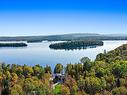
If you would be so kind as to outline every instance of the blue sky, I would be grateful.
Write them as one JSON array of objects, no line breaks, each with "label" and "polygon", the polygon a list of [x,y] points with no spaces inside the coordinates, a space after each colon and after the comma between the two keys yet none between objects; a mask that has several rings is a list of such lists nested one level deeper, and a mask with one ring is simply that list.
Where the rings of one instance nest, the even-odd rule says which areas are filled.
[{"label": "blue sky", "polygon": [[127,1],[125,0],[0,0],[0,35],[3,36],[7,36],[28,35],[46,35],[57,34],[76,33],[89,33],[114,34],[112,33],[121,34],[127,34]]}]

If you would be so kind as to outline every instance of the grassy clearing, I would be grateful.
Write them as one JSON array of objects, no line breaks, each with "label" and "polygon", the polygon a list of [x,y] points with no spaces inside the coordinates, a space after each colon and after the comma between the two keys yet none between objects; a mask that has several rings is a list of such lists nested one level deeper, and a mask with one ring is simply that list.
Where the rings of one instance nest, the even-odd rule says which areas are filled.
[{"label": "grassy clearing", "polygon": [[61,85],[59,84],[55,86],[54,92],[57,94],[59,94],[61,90]]}]

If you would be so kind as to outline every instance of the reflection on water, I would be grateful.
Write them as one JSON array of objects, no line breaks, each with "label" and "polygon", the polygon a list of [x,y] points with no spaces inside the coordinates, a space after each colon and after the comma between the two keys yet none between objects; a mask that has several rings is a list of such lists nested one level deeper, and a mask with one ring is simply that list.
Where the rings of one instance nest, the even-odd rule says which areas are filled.
[{"label": "reflection on water", "polygon": [[56,50],[66,50],[64,51],[69,50],[67,51],[72,50],[79,50],[86,49],[99,47],[95,45],[93,46],[79,46],[81,47],[77,46],[79,47],[74,47],[67,49],[57,49],[51,48],[49,49]]},{"label": "reflection on water", "polygon": [[70,50],[54,50],[49,48],[49,44],[53,43],[55,42],[50,42],[34,43],[28,43],[28,46],[26,47],[9,48],[0,48],[0,60],[1,62],[5,62],[11,64],[15,63],[18,64],[22,65],[25,64],[32,66],[36,64],[39,64],[43,66],[48,65],[54,67],[56,63],[63,63],[61,64],[66,65],[68,63],[75,63],[80,61],[78,60],[82,57],[86,56],[93,60],[94,60],[97,54],[99,53],[103,53],[105,49],[107,51],[114,49],[119,46],[123,44],[127,43],[127,41],[104,41],[104,45],[102,46],[97,47],[93,46],[86,49],[82,49]]}]

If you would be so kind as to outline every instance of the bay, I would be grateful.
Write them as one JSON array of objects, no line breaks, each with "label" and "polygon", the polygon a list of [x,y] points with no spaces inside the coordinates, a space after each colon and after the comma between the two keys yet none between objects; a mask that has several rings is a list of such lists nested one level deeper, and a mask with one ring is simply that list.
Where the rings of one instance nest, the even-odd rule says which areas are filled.
[{"label": "bay", "polygon": [[18,47],[12,48],[8,47],[0,48],[0,62],[4,62],[8,64],[13,64],[13,63],[21,65],[28,64],[26,65],[32,66],[38,64],[40,64],[42,66],[50,65],[53,69],[54,67],[57,63],[60,63],[64,65],[64,66],[69,63],[75,63],[79,62],[79,60],[83,57],[88,57],[92,60],[94,60],[95,59],[97,54],[102,53],[105,51],[103,50],[109,51],[114,49],[123,44],[126,44],[127,42],[127,41],[120,41],[116,40],[118,41],[103,41],[104,43],[104,45],[102,46],[90,48],[85,49],[69,50],[54,50],[49,48],[49,45],[52,43],[56,43],[54,42],[47,42],[47,41],[40,43],[26,43],[29,45],[26,47]]}]

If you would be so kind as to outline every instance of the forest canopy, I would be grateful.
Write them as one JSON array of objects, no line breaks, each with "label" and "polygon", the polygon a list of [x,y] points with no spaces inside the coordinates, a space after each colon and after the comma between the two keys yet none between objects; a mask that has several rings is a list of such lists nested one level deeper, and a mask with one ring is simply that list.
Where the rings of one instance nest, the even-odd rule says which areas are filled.
[{"label": "forest canopy", "polygon": [[127,44],[123,44],[123,45],[113,50],[106,53],[106,51],[103,53],[101,53],[96,56],[96,60],[99,61],[104,61],[109,62],[114,61],[123,60],[124,61],[125,60],[126,62],[127,58]]}]

